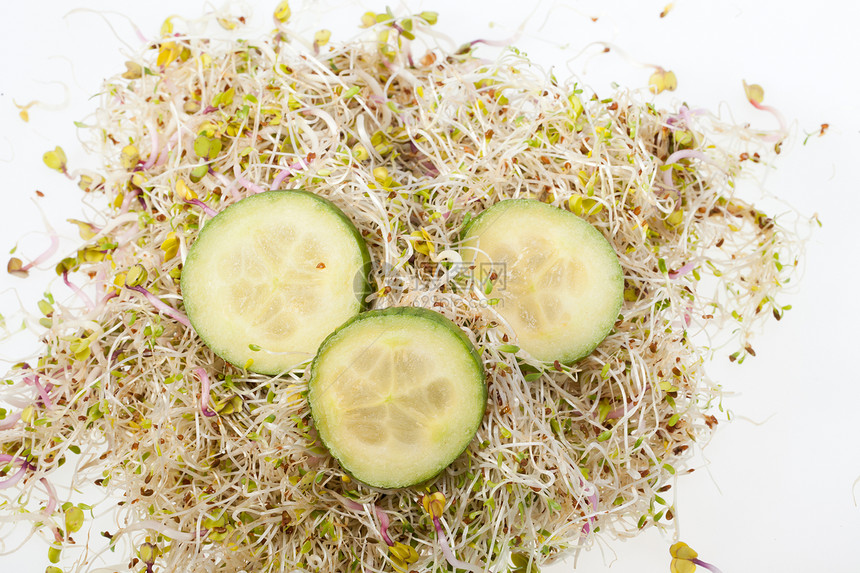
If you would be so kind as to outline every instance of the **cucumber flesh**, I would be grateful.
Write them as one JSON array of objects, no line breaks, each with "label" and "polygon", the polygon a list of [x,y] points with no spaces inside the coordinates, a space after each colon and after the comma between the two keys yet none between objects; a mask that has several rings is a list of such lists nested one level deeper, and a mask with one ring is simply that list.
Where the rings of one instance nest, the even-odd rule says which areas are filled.
[{"label": "cucumber flesh", "polygon": [[517,199],[502,201],[483,212],[464,233],[462,253],[464,261],[475,265],[476,279],[484,285],[488,297],[500,299],[496,307],[516,335],[518,346],[540,361],[570,363],[587,355],[603,340],[613,327],[623,300],[623,274],[617,255],[602,234],[590,224],[571,213],[535,200]]},{"label": "cucumber flesh", "polygon": [[308,397],[315,425],[322,440],[344,469],[366,484],[383,488],[400,488],[420,483],[440,473],[468,446],[483,418],[487,396],[482,363],[470,341],[454,323],[435,312],[418,308],[392,308],[362,314],[333,333],[322,345],[312,367]]},{"label": "cucumber flesh", "polygon": [[182,272],[181,283],[186,312],[198,335],[215,353],[231,363],[259,373],[277,374],[313,357],[320,343],[333,329],[362,310],[369,266],[369,254],[360,234],[342,212],[327,200],[303,191],[269,191],[244,199],[225,209],[207,224],[191,247]]}]

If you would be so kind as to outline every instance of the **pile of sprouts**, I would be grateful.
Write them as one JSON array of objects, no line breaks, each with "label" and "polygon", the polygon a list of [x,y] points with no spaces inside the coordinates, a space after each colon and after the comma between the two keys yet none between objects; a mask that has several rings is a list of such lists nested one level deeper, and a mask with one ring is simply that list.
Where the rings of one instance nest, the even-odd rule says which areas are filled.
[{"label": "pile of sprouts", "polygon": [[[673,527],[672,486],[716,424],[721,391],[703,369],[717,345],[739,362],[754,352],[748,338],[763,320],[784,313],[776,298],[796,266],[793,234],[734,193],[744,165],[773,156],[784,133],[733,127],[703,109],[660,109],[633,91],[600,98],[572,81],[561,82],[511,46],[493,61],[480,58],[478,39],[449,54],[438,46],[434,15],[365,14],[359,37],[335,44],[323,29],[310,42],[290,32],[286,3],[276,10],[272,36],[253,40],[193,33],[195,23],[167,20],[161,34],[102,87],[101,102],[85,134],[87,148],[104,159],[100,170],[70,172],[61,149],[45,154],[47,164],[74,177],[88,197],[101,197],[106,207],[93,221],[77,222],[84,243],[55,266],[60,279],[41,303],[42,355],[9,371],[0,396],[0,517],[48,538],[51,559],[74,571],[97,570],[107,559],[137,571],[462,571],[531,572],[565,552],[591,545],[596,534],[626,538],[647,527]],[[418,487],[382,492],[348,477],[323,447],[314,430],[306,399],[307,363],[272,378],[226,363],[204,346],[184,316],[179,280],[187,251],[202,227],[224,207],[257,192],[302,188],[331,200],[347,214],[364,236],[373,258],[371,307],[420,306],[439,311],[460,326],[480,350],[490,392],[484,419],[470,447],[438,477]],[[586,218],[612,243],[625,276],[624,305],[612,332],[591,355],[572,365],[541,363],[522,352],[482,287],[457,255],[460,234],[471,219],[501,199],[531,197]],[[85,483],[105,490],[106,504],[116,508],[116,526],[87,541],[79,531],[93,515],[74,491]],[[63,463],[75,466],[70,500],[60,500],[53,479]],[[13,258],[8,270],[22,275],[54,254],[26,262]],[[241,21],[221,18],[221,26],[235,29]]]}]

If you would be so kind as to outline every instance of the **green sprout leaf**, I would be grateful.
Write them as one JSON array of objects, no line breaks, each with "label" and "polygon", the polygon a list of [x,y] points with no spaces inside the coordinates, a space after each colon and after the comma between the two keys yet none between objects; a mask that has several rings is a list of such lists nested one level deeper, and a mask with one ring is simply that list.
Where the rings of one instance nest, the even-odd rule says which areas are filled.
[{"label": "green sprout leaf", "polygon": [[65,511],[65,520],[66,532],[69,534],[79,531],[83,525],[85,517],[84,512],[78,507],[71,507]]},{"label": "green sprout leaf", "polygon": [[422,11],[418,16],[428,24],[432,26],[438,22],[438,13],[430,11]]},{"label": "green sprout leaf", "polygon": [[51,545],[48,551],[48,558],[51,563],[55,564],[59,562],[61,554],[62,547],[57,545]]},{"label": "green sprout leaf", "polygon": [[61,147],[57,146],[53,151],[48,151],[43,154],[43,163],[50,168],[66,174],[67,168],[67,158],[64,151]]}]

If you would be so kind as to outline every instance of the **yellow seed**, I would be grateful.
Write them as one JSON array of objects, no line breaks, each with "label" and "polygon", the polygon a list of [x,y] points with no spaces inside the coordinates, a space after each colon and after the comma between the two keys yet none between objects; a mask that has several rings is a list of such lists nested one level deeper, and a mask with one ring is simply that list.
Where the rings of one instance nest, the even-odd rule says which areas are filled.
[{"label": "yellow seed", "polygon": [[690,561],[681,559],[672,559],[670,566],[670,573],[694,573],[696,569],[696,565]]},{"label": "yellow seed", "polygon": [[677,87],[677,79],[674,72],[664,70],[660,68],[651,75],[648,82],[652,93],[658,94],[665,90],[666,91],[674,91]]},{"label": "yellow seed", "polygon": [[568,207],[570,211],[577,215],[582,215],[583,211],[583,200],[582,196],[578,195],[572,195],[568,201]]},{"label": "yellow seed", "polygon": [[231,17],[227,18],[222,18],[220,17],[216,19],[219,25],[226,30],[234,30],[239,26],[239,22],[235,19]]},{"label": "yellow seed", "polygon": [[388,171],[386,167],[382,166],[373,169],[372,173],[375,178],[378,182],[384,182],[388,176]]},{"label": "yellow seed", "polygon": [[[430,251],[428,246],[425,241],[415,241],[413,244],[414,248],[416,251],[425,255],[429,255]],[[413,231],[409,236],[414,237],[421,239],[423,236],[420,231]]]},{"label": "yellow seed", "polygon": [[668,91],[674,91],[677,87],[677,78],[674,72],[668,71],[665,76],[665,89]]},{"label": "yellow seed", "polygon": [[105,259],[105,253],[97,247],[88,247],[78,251],[79,259],[83,262],[91,263],[95,262],[99,262]]},{"label": "yellow seed", "polygon": [[353,155],[357,161],[364,161],[369,158],[369,154],[367,150],[364,146],[360,144],[356,144],[353,148]]},{"label": "yellow seed", "polygon": [[291,11],[288,0],[284,0],[278,4],[274,12],[274,16],[275,20],[281,23],[286,23],[290,19],[291,15]]},{"label": "yellow seed", "polygon": [[145,543],[140,546],[138,553],[140,558],[143,562],[148,564],[154,562],[156,555],[156,549],[151,543]]},{"label": "yellow seed", "polygon": [[421,232],[427,243],[431,251],[435,251],[433,244],[432,238],[425,228],[421,227]]},{"label": "yellow seed", "polygon": [[135,62],[130,61],[126,61],[125,66],[127,69],[122,75],[123,78],[131,80],[135,79],[139,79],[143,75],[143,70],[141,65]]},{"label": "yellow seed", "polygon": [[445,498],[443,493],[437,491],[430,495],[424,495],[422,498],[422,504],[426,512],[435,518],[441,517],[444,511],[445,503]]},{"label": "yellow seed", "polygon": [[291,404],[297,403],[302,401],[301,386],[297,385],[289,385],[287,388],[290,394],[290,397],[288,401]]},{"label": "yellow seed", "polygon": [[178,253],[180,242],[175,232],[170,232],[165,240],[160,247],[163,252],[164,250],[164,260],[166,261],[174,257]]},{"label": "yellow seed", "polygon": [[173,62],[181,54],[181,48],[173,41],[162,43],[156,62],[157,66],[166,66]]},{"label": "yellow seed", "polygon": [[67,221],[77,225],[79,232],[80,237],[85,240],[89,240],[96,235],[96,231],[92,224],[82,221],[74,219],[68,219]]},{"label": "yellow seed", "polygon": [[675,558],[689,560],[697,558],[698,556],[697,552],[691,548],[684,542],[677,542],[670,547],[670,555]]},{"label": "yellow seed", "polygon": [[168,17],[163,23],[161,27],[160,32],[161,36],[170,36],[173,32],[174,28],[173,27],[172,18]]},{"label": "yellow seed", "polygon": [[178,179],[175,185],[175,192],[177,197],[185,201],[189,201],[197,198],[196,193],[190,189],[183,179]]},{"label": "yellow seed", "polygon": [[54,150],[46,152],[43,156],[43,161],[49,168],[65,172],[67,159],[62,147],[57,146]]},{"label": "yellow seed", "polygon": [[148,274],[145,268],[141,264],[136,264],[127,271],[125,278],[125,285],[129,287],[139,286],[147,280]]},{"label": "yellow seed", "polygon": [[572,118],[577,119],[585,109],[580,99],[576,94],[573,94],[568,97],[568,101],[573,109]]},{"label": "yellow seed", "polygon": [[417,551],[413,547],[400,542],[399,542],[389,548],[389,551],[392,556],[405,564],[410,564],[415,563],[418,559]]},{"label": "yellow seed", "polygon": [[390,154],[393,150],[393,145],[385,143],[387,144],[380,144],[373,147],[379,154],[384,156]]},{"label": "yellow seed", "polygon": [[365,28],[370,27],[376,24],[377,20],[375,12],[368,11],[363,14],[361,18],[361,27]]},{"label": "yellow seed", "polygon": [[19,113],[19,117],[25,122],[29,122],[29,114],[27,110],[21,110]]},{"label": "yellow seed", "polygon": [[743,80],[743,84],[746,96],[751,102],[760,104],[763,100],[764,96],[764,91],[761,85],[755,84],[748,84]]},{"label": "yellow seed", "polygon": [[201,107],[200,103],[195,101],[188,101],[183,104],[183,111],[188,114],[193,114],[199,111]]},{"label": "yellow seed", "polygon": [[121,164],[125,169],[130,170],[137,166],[140,159],[139,152],[135,145],[130,144],[123,148],[121,154]]},{"label": "yellow seed", "polygon": [[33,405],[30,405],[23,409],[21,416],[22,421],[26,424],[30,424],[34,421],[35,417],[35,409]]},{"label": "yellow seed", "polygon": [[678,226],[683,222],[684,218],[684,213],[683,209],[681,209],[672,212],[667,218],[666,221],[669,226],[674,227]]},{"label": "yellow seed", "polygon": [[85,174],[81,176],[78,185],[81,190],[88,193],[103,183],[103,178],[97,175],[95,176]]},{"label": "yellow seed", "polygon": [[145,179],[141,173],[133,173],[131,180],[132,184],[139,188],[143,188],[145,183]]},{"label": "yellow seed", "polygon": [[316,45],[321,46],[326,45],[329,41],[331,37],[331,31],[326,29],[321,30],[317,31],[314,37],[314,41]]},{"label": "yellow seed", "polygon": [[582,200],[582,210],[585,215],[593,215],[598,213],[602,211],[604,207],[603,204],[594,199],[587,198]]}]

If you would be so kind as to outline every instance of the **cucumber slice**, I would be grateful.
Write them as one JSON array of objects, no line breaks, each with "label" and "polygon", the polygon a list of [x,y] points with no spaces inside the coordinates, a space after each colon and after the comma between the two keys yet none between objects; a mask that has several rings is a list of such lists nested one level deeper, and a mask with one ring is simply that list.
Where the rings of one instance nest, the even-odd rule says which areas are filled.
[{"label": "cucumber slice", "polygon": [[324,341],[312,365],[308,397],[315,426],[323,442],[345,470],[364,483],[381,488],[400,488],[423,482],[437,475],[463,452],[474,436],[483,418],[487,397],[483,366],[478,354],[466,335],[453,323],[438,313],[426,309],[398,307],[364,313],[346,323]]},{"label": "cucumber slice", "polygon": [[259,373],[277,374],[313,357],[324,338],[339,325],[362,311],[369,286],[370,257],[364,241],[351,221],[333,204],[325,199],[301,190],[264,192],[244,199],[228,207],[207,223],[190,249],[181,274],[181,286],[186,313],[201,339],[218,355],[229,362]]},{"label": "cucumber slice", "polygon": [[519,347],[540,361],[570,363],[590,354],[612,329],[622,304],[624,279],[618,257],[609,243],[596,228],[571,213],[536,200],[516,199],[502,201],[483,212],[465,231],[461,248],[463,260],[474,265],[477,281],[484,285],[487,296],[499,299],[497,309],[516,334]]}]

